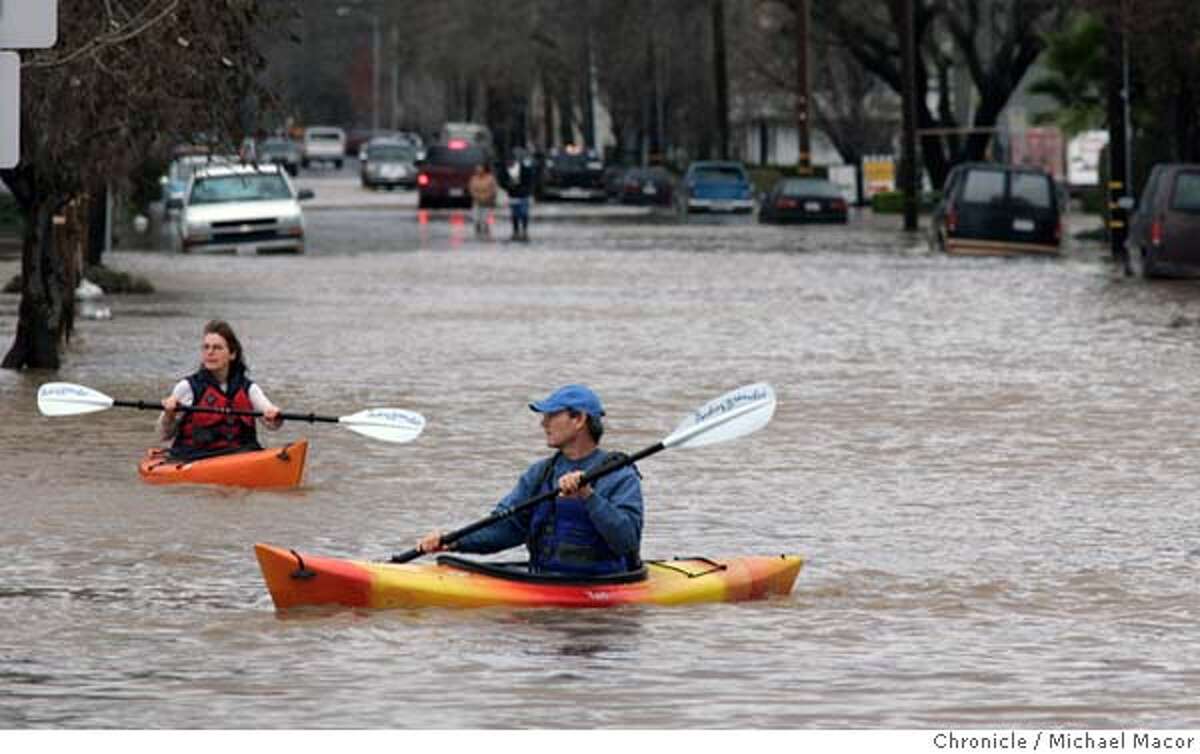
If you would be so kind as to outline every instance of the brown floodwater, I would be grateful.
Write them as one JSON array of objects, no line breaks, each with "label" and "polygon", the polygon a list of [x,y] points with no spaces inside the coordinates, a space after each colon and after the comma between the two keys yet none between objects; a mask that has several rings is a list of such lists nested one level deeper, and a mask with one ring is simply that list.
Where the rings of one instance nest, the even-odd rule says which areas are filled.
[{"label": "brown floodwater", "polygon": [[[81,322],[59,373],[0,373],[0,727],[368,727],[1195,727],[1200,724],[1200,640],[1197,392],[1200,284],[1131,282],[1115,275],[1100,249],[1075,242],[1061,259],[961,259],[932,254],[888,221],[857,219],[847,228],[769,228],[738,220],[688,223],[536,210],[530,245],[475,242],[460,214],[338,209],[310,211],[311,253],[299,258],[199,257],[116,251],[108,264],[152,279],[156,294],[107,298],[113,319]],[[274,611],[251,551],[256,541],[346,557],[385,558],[434,526],[457,527],[482,517],[544,447],[529,401],[576,380],[592,384],[608,407],[606,447],[634,451],[664,438],[693,407],[746,382],[772,382],[780,405],[767,428],[732,443],[661,453],[641,463],[646,501],[645,557],[798,552],[809,558],[791,597],[757,603],[579,612],[551,610]],[[288,493],[142,485],[135,471],[140,452],[155,441],[153,412],[123,409],[54,420],[37,414],[36,388],[49,379],[82,383],[120,399],[156,400],[196,364],[201,325],[212,316],[230,319],[244,342],[254,376],[285,410],[341,415],[376,405],[409,408],[427,416],[425,434],[409,445],[380,444],[336,426],[289,423],[271,439],[311,438],[306,485]],[[18,299],[0,295],[0,342],[11,343]]]}]

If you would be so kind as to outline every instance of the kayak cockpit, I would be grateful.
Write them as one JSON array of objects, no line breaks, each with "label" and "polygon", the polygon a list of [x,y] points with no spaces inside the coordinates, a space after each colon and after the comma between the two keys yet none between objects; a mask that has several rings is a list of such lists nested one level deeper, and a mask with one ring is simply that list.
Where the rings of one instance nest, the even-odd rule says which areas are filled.
[{"label": "kayak cockpit", "polygon": [[547,572],[531,572],[527,561],[511,562],[482,562],[451,555],[440,555],[437,559],[438,565],[521,583],[570,586],[589,586],[636,583],[647,580],[648,569],[644,566],[632,571],[596,576]]}]

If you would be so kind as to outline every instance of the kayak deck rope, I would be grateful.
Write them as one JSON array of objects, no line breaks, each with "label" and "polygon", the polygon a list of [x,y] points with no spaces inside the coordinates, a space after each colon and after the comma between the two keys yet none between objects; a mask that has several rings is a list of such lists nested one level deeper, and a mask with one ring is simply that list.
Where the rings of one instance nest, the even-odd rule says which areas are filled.
[{"label": "kayak deck rope", "polygon": [[[678,572],[690,578],[698,578],[713,573],[727,570],[727,564],[717,562],[709,558],[701,556],[696,557],[682,558],[675,558],[671,561],[657,560],[650,560],[646,562],[660,567]],[[676,561],[697,561],[708,564],[711,568],[698,572],[693,572],[673,564]]]},{"label": "kayak deck rope", "polygon": [[292,549],[290,551],[297,561],[297,569],[290,574],[291,579],[306,580],[314,578],[317,574],[306,567],[300,554],[296,550]]}]

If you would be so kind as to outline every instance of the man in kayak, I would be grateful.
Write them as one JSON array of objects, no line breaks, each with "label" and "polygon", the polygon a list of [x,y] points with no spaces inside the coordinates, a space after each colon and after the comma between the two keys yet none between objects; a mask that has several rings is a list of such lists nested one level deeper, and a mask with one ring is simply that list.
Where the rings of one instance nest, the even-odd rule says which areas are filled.
[{"label": "man in kayak", "polygon": [[250,449],[262,449],[258,442],[254,417],[205,412],[188,412],[179,410],[180,406],[200,406],[262,412],[264,425],[274,431],[282,425],[281,410],[270,401],[260,387],[249,379],[242,346],[230,325],[222,320],[211,320],[204,327],[200,369],[177,383],[169,396],[162,401],[163,411],[159,417],[158,423],[161,440],[175,439],[168,453],[173,457],[189,458]]},{"label": "man in kayak", "polygon": [[442,543],[442,531],[430,532],[417,543],[417,549],[427,553],[449,549],[470,553],[493,553],[524,543],[529,550],[530,570],[536,573],[563,573],[575,575],[604,575],[635,570],[641,566],[639,553],[644,510],[639,474],[634,466],[626,466],[598,479],[591,485],[581,485],[583,475],[607,460],[611,455],[599,448],[605,412],[598,396],[584,385],[566,385],[543,400],[528,405],[539,414],[547,445],[558,450],[552,457],[535,462],[522,475],[514,489],[495,506],[496,513],[557,488],[559,496],[532,509],[513,515],[446,545]]}]

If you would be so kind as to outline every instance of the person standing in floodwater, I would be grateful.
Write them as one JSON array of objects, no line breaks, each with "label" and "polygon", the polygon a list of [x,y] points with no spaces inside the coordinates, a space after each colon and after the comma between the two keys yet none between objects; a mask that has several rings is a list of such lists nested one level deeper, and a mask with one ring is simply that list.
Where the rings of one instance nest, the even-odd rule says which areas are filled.
[{"label": "person standing in floodwater", "polygon": [[480,238],[490,237],[490,214],[495,206],[498,188],[494,175],[486,164],[478,164],[469,182],[468,188],[472,198],[474,227],[475,235]]}]

